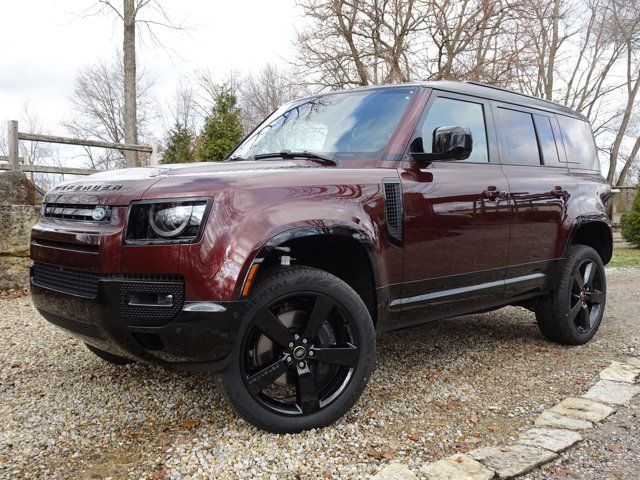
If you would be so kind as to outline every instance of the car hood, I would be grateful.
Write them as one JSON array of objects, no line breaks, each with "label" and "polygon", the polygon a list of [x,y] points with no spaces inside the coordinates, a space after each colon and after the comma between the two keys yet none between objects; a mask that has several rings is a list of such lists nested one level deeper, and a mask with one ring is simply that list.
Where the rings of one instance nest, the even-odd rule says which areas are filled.
[{"label": "car hood", "polygon": [[51,189],[45,196],[44,203],[82,204],[127,205],[130,201],[142,199],[147,191],[158,183],[175,185],[185,181],[185,195],[189,194],[188,180],[200,177],[212,180],[218,179],[222,182],[227,178],[234,178],[270,172],[286,171],[292,169],[319,167],[319,165],[308,161],[273,160],[275,161],[240,161],[170,164],[151,167],[136,168],[99,172],[80,179],[64,182]]}]

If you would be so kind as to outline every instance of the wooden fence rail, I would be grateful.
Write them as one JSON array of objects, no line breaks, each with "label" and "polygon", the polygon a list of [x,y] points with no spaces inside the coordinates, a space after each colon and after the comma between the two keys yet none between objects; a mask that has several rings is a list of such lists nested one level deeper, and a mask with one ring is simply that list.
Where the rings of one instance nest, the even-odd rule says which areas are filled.
[{"label": "wooden fence rail", "polygon": [[151,145],[124,144],[118,143],[57,136],[27,133],[18,131],[18,122],[11,119],[8,123],[8,157],[0,156],[0,161],[6,161],[5,165],[0,162],[0,170],[21,170],[27,172],[58,174],[87,175],[97,172],[97,170],[85,168],[32,165],[24,164],[24,159],[19,156],[19,141],[26,141],[63,144],[132,151],[150,153],[150,165],[158,165],[158,143],[154,140]]}]

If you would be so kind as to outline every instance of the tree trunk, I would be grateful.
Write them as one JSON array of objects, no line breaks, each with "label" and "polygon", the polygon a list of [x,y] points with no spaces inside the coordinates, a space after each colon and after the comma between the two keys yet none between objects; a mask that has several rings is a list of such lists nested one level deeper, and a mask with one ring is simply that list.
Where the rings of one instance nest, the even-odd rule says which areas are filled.
[{"label": "tree trunk", "polygon": [[[138,144],[137,131],[136,77],[135,40],[135,9],[134,0],[123,0],[124,27],[123,44],[124,82],[124,127],[125,143],[134,144]],[[131,151],[127,151],[125,154],[127,168],[134,167],[137,165],[137,152]]]},{"label": "tree trunk", "polygon": [[553,93],[554,79],[556,55],[559,47],[558,43],[559,41],[559,24],[560,4],[560,0],[556,0],[553,5],[552,18],[552,36],[549,48],[549,56],[546,68],[545,88],[544,97],[547,100],[553,100]]},{"label": "tree trunk", "polygon": [[625,163],[625,164],[620,174],[616,183],[617,186],[624,186],[628,173],[636,158],[640,150],[640,137],[638,137],[635,142],[631,152]]}]

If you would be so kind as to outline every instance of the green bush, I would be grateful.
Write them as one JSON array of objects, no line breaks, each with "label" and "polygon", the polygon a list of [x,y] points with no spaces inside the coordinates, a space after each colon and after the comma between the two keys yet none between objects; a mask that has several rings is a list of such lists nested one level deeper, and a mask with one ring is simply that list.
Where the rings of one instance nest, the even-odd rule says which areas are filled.
[{"label": "green bush", "polygon": [[621,219],[622,235],[625,240],[634,246],[640,248],[640,211],[631,211],[622,214]]}]

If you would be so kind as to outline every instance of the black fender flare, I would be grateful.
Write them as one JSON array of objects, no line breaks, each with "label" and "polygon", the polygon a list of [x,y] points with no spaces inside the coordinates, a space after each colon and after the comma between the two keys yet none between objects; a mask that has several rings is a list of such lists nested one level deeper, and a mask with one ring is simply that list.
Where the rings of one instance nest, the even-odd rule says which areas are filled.
[{"label": "black fender flare", "polygon": [[[595,214],[591,215],[580,216],[572,223],[570,232],[565,243],[562,257],[566,258],[568,250],[574,242],[576,234],[578,230],[588,224],[600,224],[607,228],[611,232],[612,223],[608,216],[604,214]],[[611,238],[612,248],[613,250],[613,238]]]},{"label": "black fender flare", "polygon": [[293,228],[279,233],[275,235],[265,242],[260,248],[257,253],[249,263],[240,290],[241,291],[247,281],[252,266],[257,263],[262,263],[274,249],[292,240],[312,236],[336,236],[345,237],[357,240],[364,249],[367,254],[373,276],[374,284],[374,288],[380,287],[380,272],[375,253],[376,249],[374,244],[368,236],[354,228],[344,225],[335,225],[331,226],[306,226]]}]

